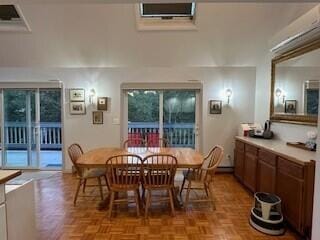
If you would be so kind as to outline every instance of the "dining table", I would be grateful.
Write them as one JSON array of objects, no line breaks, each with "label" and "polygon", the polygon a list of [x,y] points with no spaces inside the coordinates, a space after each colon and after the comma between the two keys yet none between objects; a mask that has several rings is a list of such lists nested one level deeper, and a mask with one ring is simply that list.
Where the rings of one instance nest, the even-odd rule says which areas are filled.
[{"label": "dining table", "polygon": [[[110,157],[125,154],[134,154],[140,156],[142,159],[148,156],[156,154],[169,154],[175,156],[177,160],[177,169],[195,169],[200,168],[203,162],[204,158],[202,154],[198,151],[192,148],[170,147],[163,148],[161,147],[129,147],[126,149],[110,147],[105,147],[103,148],[98,148],[90,150],[84,153],[77,161],[78,166],[82,168],[107,168],[106,162]],[[108,197],[100,203],[98,208],[101,210],[106,208],[108,206],[109,198]],[[175,202],[176,207],[180,207],[182,202],[178,198],[179,187],[176,187]]]}]

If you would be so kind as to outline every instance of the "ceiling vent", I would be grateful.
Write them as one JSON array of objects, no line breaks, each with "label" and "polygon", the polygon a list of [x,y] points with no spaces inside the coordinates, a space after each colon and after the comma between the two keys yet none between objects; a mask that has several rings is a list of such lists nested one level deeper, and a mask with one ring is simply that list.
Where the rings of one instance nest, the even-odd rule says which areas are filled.
[{"label": "ceiling vent", "polygon": [[196,28],[195,22],[196,10],[196,5],[193,1],[188,3],[144,3],[136,4],[136,12],[137,26],[138,30],[195,30]]},{"label": "ceiling vent", "polygon": [[7,5],[0,5],[0,31],[30,31],[30,29],[26,22],[24,17],[22,14],[21,9],[17,6],[19,5],[11,5],[5,4]]}]

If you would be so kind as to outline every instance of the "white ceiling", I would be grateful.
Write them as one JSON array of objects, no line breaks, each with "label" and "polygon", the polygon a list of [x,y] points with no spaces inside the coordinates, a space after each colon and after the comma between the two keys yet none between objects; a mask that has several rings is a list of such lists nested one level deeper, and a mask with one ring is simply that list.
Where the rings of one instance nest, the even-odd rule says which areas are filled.
[{"label": "white ceiling", "polygon": [[154,31],[142,32],[136,30],[134,4],[59,4],[21,3],[20,7],[32,30],[32,33],[18,33],[0,32],[0,67],[110,67],[165,66],[255,66],[263,54],[267,53],[269,39],[278,31],[295,19],[313,7],[315,3],[236,3],[197,3],[197,31]]}]

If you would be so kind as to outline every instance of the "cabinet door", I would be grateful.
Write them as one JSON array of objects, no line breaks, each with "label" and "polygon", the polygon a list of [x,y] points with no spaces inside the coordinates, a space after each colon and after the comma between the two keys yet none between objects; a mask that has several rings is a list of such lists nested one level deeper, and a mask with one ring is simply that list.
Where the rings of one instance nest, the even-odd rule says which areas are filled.
[{"label": "cabinet door", "polygon": [[243,181],[244,165],[244,152],[240,151],[236,149],[234,152],[235,161],[234,162],[234,173],[237,178],[241,181]]},{"label": "cabinet door", "polygon": [[259,160],[258,163],[258,183],[257,190],[261,192],[274,193],[275,193],[276,175],[276,170],[275,166],[273,166],[263,161]]},{"label": "cabinet door", "polygon": [[303,199],[303,180],[292,176],[280,170],[279,170],[277,174],[276,193],[281,198],[282,202],[282,209],[285,216],[289,223],[296,229],[301,233],[302,233]]},{"label": "cabinet door", "polygon": [[256,187],[257,163],[257,156],[249,152],[247,152],[245,153],[244,172],[244,183],[251,191],[255,192],[256,191]]}]

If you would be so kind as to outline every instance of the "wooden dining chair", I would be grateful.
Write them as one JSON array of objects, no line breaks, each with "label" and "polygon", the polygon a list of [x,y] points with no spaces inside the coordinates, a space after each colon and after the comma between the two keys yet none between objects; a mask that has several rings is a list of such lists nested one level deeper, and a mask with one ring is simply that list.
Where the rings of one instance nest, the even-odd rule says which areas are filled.
[{"label": "wooden dining chair", "polygon": [[[204,160],[200,169],[190,170],[186,170],[182,172],[184,177],[180,192],[180,197],[182,194],[182,192],[185,188],[187,191],[184,204],[186,211],[188,206],[191,201],[189,199],[191,189],[192,190],[201,190],[205,191],[207,198],[205,199],[196,199],[192,200],[192,202],[211,202],[214,210],[215,208],[215,204],[212,187],[215,173],[218,166],[223,158],[224,151],[223,147],[219,146],[215,146],[204,159]],[[188,183],[187,188],[184,187],[186,180]]]},{"label": "wooden dining chair", "polygon": [[115,199],[115,197],[118,193],[123,192],[134,191],[134,201],[136,205],[137,216],[140,216],[140,195],[139,190],[141,175],[141,167],[142,159],[138,155],[130,154],[123,154],[110,157],[106,162],[107,172],[107,177],[108,183],[110,190],[109,215],[109,219],[111,218],[112,214],[113,205],[115,204],[128,203],[130,199],[128,197],[124,199]]},{"label": "wooden dining chair", "polygon": [[161,138],[160,139],[159,134],[149,133],[147,135],[147,147],[159,147],[164,148],[169,147],[169,143],[167,139],[165,138]]},{"label": "wooden dining chair", "polygon": [[125,141],[124,140],[123,147],[124,149],[131,148],[135,148],[146,147],[146,141],[142,138],[130,138]]},{"label": "wooden dining chair", "polygon": [[[105,179],[107,185],[106,173],[105,169],[95,168],[81,168],[77,163],[77,162],[79,158],[83,153],[83,151],[80,145],[76,143],[73,144],[68,147],[68,153],[71,160],[73,164],[77,174],[78,182],[76,192],[74,198],[74,205],[76,205],[76,203],[81,186],[83,186],[83,193],[85,193],[86,186],[87,187],[94,187],[99,186],[100,194],[102,201],[103,199],[103,192],[102,183],[101,179]],[[93,179],[96,178],[98,182],[98,185],[87,185],[87,180],[89,179]]]},{"label": "wooden dining chair", "polygon": [[143,191],[147,191],[147,197],[145,207],[145,217],[148,218],[148,211],[151,205],[152,195],[152,191],[161,190],[166,190],[168,194],[168,197],[159,198],[158,201],[169,201],[171,207],[172,215],[175,216],[174,203],[174,179],[177,167],[177,159],[173,155],[163,154],[156,154],[145,157],[142,164],[143,186]]}]

